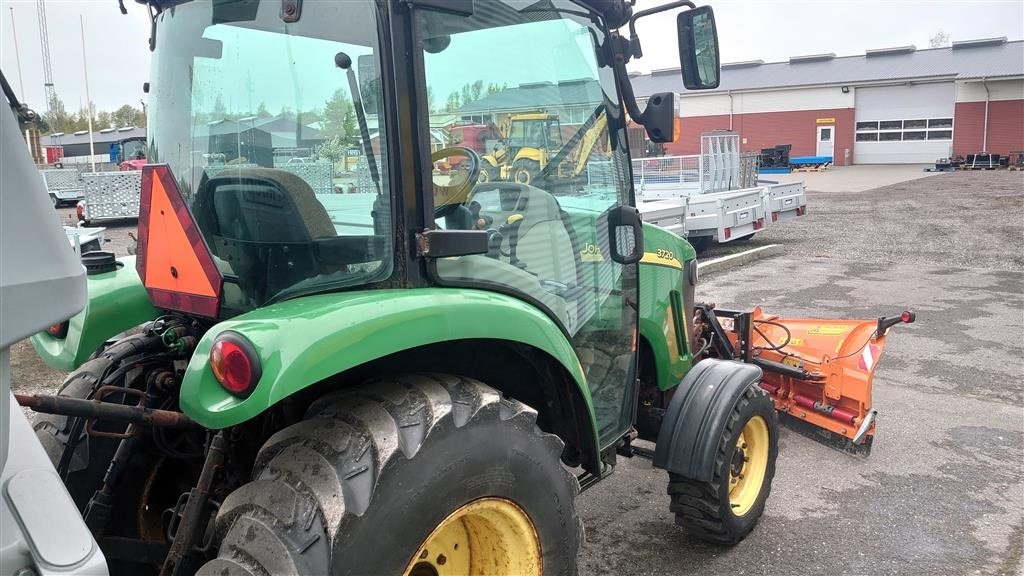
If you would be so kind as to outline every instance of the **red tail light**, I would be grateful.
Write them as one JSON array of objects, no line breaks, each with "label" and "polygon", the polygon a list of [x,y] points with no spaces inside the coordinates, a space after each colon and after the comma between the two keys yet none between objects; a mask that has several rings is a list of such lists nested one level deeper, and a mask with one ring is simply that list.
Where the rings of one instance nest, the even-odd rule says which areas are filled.
[{"label": "red tail light", "polygon": [[773,212],[772,215],[772,221],[773,223],[777,222],[779,217],[779,213],[775,212]]},{"label": "red tail light", "polygon": [[224,389],[233,395],[241,397],[248,397],[257,385],[261,375],[261,367],[259,358],[251,344],[239,334],[231,332],[226,332],[217,337],[210,351],[210,367],[215,377]]},{"label": "red tail light", "polygon": [[47,333],[56,338],[61,339],[66,338],[69,326],[69,321],[65,321],[60,323],[52,325],[47,329]]},{"label": "red tail light", "polygon": [[806,214],[807,210],[806,206],[801,206],[797,208],[797,216],[801,216]]},{"label": "red tail light", "polygon": [[762,218],[758,218],[754,223],[754,230],[759,230],[763,228],[764,228],[764,219]]},{"label": "red tail light", "polygon": [[731,238],[731,230],[730,228],[726,228],[724,231],[724,239],[727,240]]}]

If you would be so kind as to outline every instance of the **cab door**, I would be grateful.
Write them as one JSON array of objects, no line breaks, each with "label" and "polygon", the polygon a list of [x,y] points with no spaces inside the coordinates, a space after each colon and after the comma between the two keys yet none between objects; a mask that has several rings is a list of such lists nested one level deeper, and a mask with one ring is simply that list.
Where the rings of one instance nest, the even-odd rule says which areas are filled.
[{"label": "cab door", "polygon": [[[639,218],[633,207],[628,148],[612,69],[599,63],[596,47],[605,34],[585,16],[585,9],[568,1],[539,4],[510,0],[500,0],[469,16],[424,9],[415,9],[416,44],[423,58],[423,93],[427,95],[432,121],[488,116],[485,121],[496,122],[517,112],[541,110],[558,117],[549,124],[562,127],[565,142],[551,151],[548,166],[537,166],[529,185],[503,180],[476,184],[467,195],[436,195],[437,186],[424,201],[435,207],[436,228],[490,230],[499,239],[490,254],[433,259],[435,279],[442,284],[479,287],[512,294],[542,309],[561,327],[574,346],[592,395],[601,447],[611,444],[631,427],[635,406],[635,346],[637,335],[637,262],[640,256]],[[581,161],[581,143],[595,137],[597,143]]]}]

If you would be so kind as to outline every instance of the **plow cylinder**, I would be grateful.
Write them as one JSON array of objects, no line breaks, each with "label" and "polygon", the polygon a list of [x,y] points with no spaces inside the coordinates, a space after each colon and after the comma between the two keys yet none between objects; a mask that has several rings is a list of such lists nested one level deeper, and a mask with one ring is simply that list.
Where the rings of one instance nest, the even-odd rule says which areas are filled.
[{"label": "plow cylinder", "polygon": [[848,411],[814,399],[805,395],[798,394],[793,396],[795,403],[800,406],[826,415],[836,420],[849,424],[853,424],[858,416]]}]

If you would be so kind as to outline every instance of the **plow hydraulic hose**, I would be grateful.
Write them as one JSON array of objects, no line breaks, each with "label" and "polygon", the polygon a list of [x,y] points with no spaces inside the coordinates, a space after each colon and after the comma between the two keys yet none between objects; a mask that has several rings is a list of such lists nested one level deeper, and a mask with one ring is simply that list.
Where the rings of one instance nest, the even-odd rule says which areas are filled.
[{"label": "plow hydraulic hose", "polygon": [[804,395],[797,394],[793,396],[793,400],[800,406],[826,415],[834,419],[845,423],[852,424],[856,421],[857,415],[845,410],[814,399]]}]

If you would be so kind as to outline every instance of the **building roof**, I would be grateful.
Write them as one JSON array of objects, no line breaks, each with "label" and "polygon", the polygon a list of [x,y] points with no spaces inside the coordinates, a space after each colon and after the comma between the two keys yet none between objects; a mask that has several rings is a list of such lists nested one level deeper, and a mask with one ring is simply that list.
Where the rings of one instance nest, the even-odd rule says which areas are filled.
[{"label": "building roof", "polygon": [[596,81],[589,79],[580,79],[560,82],[556,84],[548,82],[525,84],[510,88],[462,106],[459,110],[461,114],[499,110],[503,111],[524,109],[535,110],[539,108],[592,104],[604,100],[600,85]]},{"label": "building roof", "polygon": [[[765,63],[759,60],[722,65],[720,88],[699,92],[706,93],[806,86],[933,78],[974,79],[1024,76],[1024,41],[1007,42],[1005,37],[957,42],[949,47],[917,50],[912,46],[867,50],[864,55],[836,57],[833,53],[791,57],[787,62]],[[656,70],[650,74],[633,76],[632,81],[637,97],[645,97],[657,92],[685,93],[679,68],[665,70]]]},{"label": "building roof", "polygon": [[[93,131],[93,140],[95,145],[108,144],[131,138],[146,138],[146,128],[124,127],[110,130]],[[89,135],[87,130],[79,133],[71,134],[60,133],[42,136],[41,140],[43,146],[56,146],[54,145],[66,146],[89,143]]]}]

